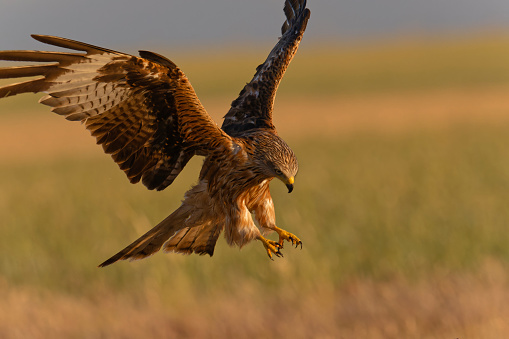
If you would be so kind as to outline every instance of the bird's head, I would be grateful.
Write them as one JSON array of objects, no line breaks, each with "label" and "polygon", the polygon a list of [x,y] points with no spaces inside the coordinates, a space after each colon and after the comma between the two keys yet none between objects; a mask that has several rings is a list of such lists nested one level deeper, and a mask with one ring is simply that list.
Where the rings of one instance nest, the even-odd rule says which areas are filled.
[{"label": "bird's head", "polygon": [[263,173],[269,177],[275,177],[282,181],[287,186],[289,194],[293,191],[293,187],[298,170],[298,163],[295,155],[291,149],[282,139],[272,134],[271,137],[263,141],[257,149],[257,156],[261,163]]},{"label": "bird's head", "polygon": [[298,169],[298,164],[294,155],[293,158],[288,160],[283,161],[285,162],[273,164],[272,168],[273,172],[273,176],[279,179],[286,185],[288,189],[288,193],[291,193],[293,190],[293,186]]}]

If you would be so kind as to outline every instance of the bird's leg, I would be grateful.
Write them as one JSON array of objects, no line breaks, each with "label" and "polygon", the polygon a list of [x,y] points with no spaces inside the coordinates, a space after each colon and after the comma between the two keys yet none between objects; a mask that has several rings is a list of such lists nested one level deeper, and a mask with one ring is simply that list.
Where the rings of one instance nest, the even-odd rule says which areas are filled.
[{"label": "bird's leg", "polygon": [[278,233],[279,237],[279,241],[278,243],[280,248],[283,248],[284,240],[286,240],[290,242],[297,247],[300,245],[302,250],[302,242],[298,237],[293,234],[286,231],[274,225],[272,228],[274,231]]},{"label": "bird's leg", "polygon": [[260,240],[265,248],[270,259],[273,260],[272,255],[273,252],[277,257],[283,257],[283,255],[280,251],[280,248],[282,248],[279,243],[265,238],[263,236],[259,235],[256,239]]}]

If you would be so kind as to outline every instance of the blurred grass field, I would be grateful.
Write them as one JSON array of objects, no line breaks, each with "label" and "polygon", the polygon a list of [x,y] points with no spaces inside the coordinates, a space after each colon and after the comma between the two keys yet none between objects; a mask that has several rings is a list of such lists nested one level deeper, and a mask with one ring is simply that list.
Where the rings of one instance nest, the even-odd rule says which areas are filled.
[{"label": "blurred grass field", "polygon": [[[79,124],[67,122],[36,103],[38,96],[28,95],[0,100],[0,216],[0,299],[0,338],[99,337],[200,337],[393,338],[410,337],[429,338],[506,337],[509,333],[509,232],[509,147],[509,36],[480,36],[469,38],[422,42],[400,42],[383,45],[324,48],[304,44],[284,79],[276,103],[275,121],[281,136],[287,140],[298,156],[301,167],[293,194],[287,195],[284,185],[274,181],[271,187],[280,226],[298,235],[304,242],[303,250],[284,248],[284,259],[268,260],[261,245],[255,242],[240,250],[228,247],[221,236],[213,258],[159,253],[148,259],[99,269],[95,266],[138,237],[177,208],[184,193],[196,180],[202,159],[194,159],[171,187],[162,192],[150,192],[140,185],[130,185],[122,173]],[[187,73],[207,109],[218,123],[242,86],[253,74],[264,53],[176,55],[164,52]]]}]

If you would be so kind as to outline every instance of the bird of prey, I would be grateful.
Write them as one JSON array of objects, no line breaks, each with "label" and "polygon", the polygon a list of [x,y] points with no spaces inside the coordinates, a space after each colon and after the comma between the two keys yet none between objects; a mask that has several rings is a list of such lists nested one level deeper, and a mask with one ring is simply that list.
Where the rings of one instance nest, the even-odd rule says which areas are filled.
[{"label": "bird of prey", "polygon": [[[0,51],[0,60],[17,61],[46,62],[28,66],[0,68],[0,78],[37,77],[0,88],[0,98],[30,92],[48,94],[40,99],[41,103],[50,106],[52,111],[72,121],[80,121],[103,148],[126,174],[131,183],[141,182],[149,189],[163,190],[171,184],[192,157],[196,155],[204,157],[198,183],[186,192],[181,206],[165,219],[134,242],[98,266],[109,265],[119,260],[144,258],[162,249],[167,252],[208,254],[212,257],[219,234],[223,231],[228,244],[241,247],[255,239],[262,243],[270,259],[274,255],[279,257],[285,240],[302,247],[302,241],[296,236],[276,226],[274,207],[268,185],[273,178],[281,179],[291,193],[298,168],[297,159],[290,147],[279,137],[272,120],[273,104],[278,86],[301,41],[310,13],[305,0],[285,0],[284,9],[286,19],[282,27],[282,35],[264,62],[257,67],[254,77],[244,87],[225,116],[221,128],[214,122],[200,102],[188,79],[175,63],[160,55],[149,51],[139,51],[139,57],[64,38],[41,35],[31,35],[37,41],[79,52],[13,51]],[[278,241],[268,240],[265,235],[274,230],[279,236]],[[252,214],[258,223],[254,223]]]}]

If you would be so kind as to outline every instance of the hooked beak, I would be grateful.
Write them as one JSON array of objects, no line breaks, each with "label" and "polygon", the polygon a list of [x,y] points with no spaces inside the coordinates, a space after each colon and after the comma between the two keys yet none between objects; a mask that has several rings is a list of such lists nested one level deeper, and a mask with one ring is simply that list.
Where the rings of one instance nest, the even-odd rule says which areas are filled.
[{"label": "hooked beak", "polygon": [[290,177],[289,179],[288,177],[288,180],[286,184],[286,186],[288,189],[288,193],[291,193],[293,190],[294,177]]},{"label": "hooked beak", "polygon": [[286,184],[286,186],[288,189],[288,193],[291,193],[293,190],[293,184]]}]

